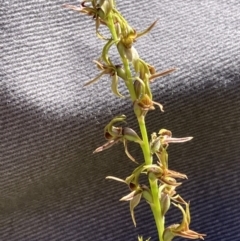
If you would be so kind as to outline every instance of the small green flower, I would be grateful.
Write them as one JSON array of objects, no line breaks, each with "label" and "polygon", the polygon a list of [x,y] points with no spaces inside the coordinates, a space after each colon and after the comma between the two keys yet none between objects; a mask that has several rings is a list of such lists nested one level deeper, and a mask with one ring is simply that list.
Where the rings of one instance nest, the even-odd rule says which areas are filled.
[{"label": "small green flower", "polygon": [[161,185],[159,185],[159,198],[162,211],[162,215],[164,216],[169,209],[171,204],[171,201],[178,203],[185,204],[185,205],[187,204],[183,198],[178,194],[176,194],[176,190],[175,192],[176,186],[164,184]]},{"label": "small green flower", "polygon": [[63,5],[63,7],[82,13],[87,15],[92,16],[95,21],[96,33],[98,37],[105,39],[99,32],[98,30],[101,24],[103,25],[107,25],[107,18],[110,13],[111,13],[115,6],[115,1],[111,0],[99,0],[101,1],[93,0],[86,0],[81,3],[80,7],[75,7],[77,6],[67,4]]},{"label": "small green flower", "polygon": [[136,115],[138,112],[138,117],[145,116],[149,110],[153,110],[155,109],[154,105],[157,105],[163,113],[163,106],[159,103],[152,100],[149,96],[150,95],[144,94],[142,97],[134,102],[134,108]]},{"label": "small green flower", "polygon": [[122,33],[121,40],[125,47],[129,49],[130,48],[131,48],[133,43],[136,42],[136,39],[146,34],[151,31],[151,30],[155,25],[157,21],[157,20],[151,24],[148,28],[141,32],[137,33],[137,31],[133,29],[131,32],[128,32],[124,34],[124,28],[122,31],[123,35]]},{"label": "small green flower", "polygon": [[183,219],[181,223],[182,224],[175,224],[171,225],[164,230],[163,237],[164,241],[171,241],[174,237],[179,236],[184,237],[182,238],[197,239],[204,239],[205,234],[201,234],[189,229],[190,221],[191,221],[189,207],[189,203],[186,203],[186,210],[184,210],[182,206],[179,204],[174,204],[173,202],[173,205],[180,209],[183,215]]},{"label": "small green flower", "polygon": [[[106,179],[110,179],[122,182],[127,184],[131,191],[131,192],[120,199],[120,201],[130,201],[130,213],[135,227],[136,225],[136,223],[134,215],[134,209],[139,203],[141,199],[143,191],[138,182],[138,180],[142,167],[141,165],[141,168],[136,168],[135,171],[137,175],[133,172],[133,174],[125,180],[111,176],[107,176]],[[139,171],[140,169],[140,173]],[[135,182],[132,182],[133,181]]]},{"label": "small green flower", "polygon": [[158,157],[159,161],[162,165],[164,169],[167,169],[168,167],[168,155],[167,150],[169,142],[170,143],[182,143],[188,141],[189,141],[194,137],[175,138],[172,137],[172,135],[171,131],[165,129],[161,129],[158,134],[160,135],[156,136],[158,135],[154,132],[151,136],[151,140],[150,143],[151,153],[156,155]]},{"label": "small green flower", "polygon": [[126,183],[131,191],[132,191],[136,190],[139,185],[139,177],[142,172],[144,165],[143,163],[142,165],[141,165],[134,169],[134,170],[131,175],[126,178],[125,180],[115,177],[111,176],[107,176],[106,179],[110,179],[125,183]]},{"label": "small green flower", "polygon": [[102,76],[106,74],[110,76],[112,80],[111,89],[114,94],[119,97],[125,97],[119,93],[118,88],[118,74],[120,71],[119,69],[121,68],[122,70],[121,66],[108,65],[100,63],[100,62],[95,60],[94,62],[98,65],[97,66],[101,71],[102,72],[98,75],[96,77],[85,84],[83,85],[86,86],[92,84],[98,81]]},{"label": "small green flower", "polygon": [[124,121],[126,117],[125,115],[121,115],[114,118],[113,119],[109,124],[105,126],[104,131],[104,137],[109,141],[96,149],[93,153],[100,152],[104,150],[109,148],[120,141],[123,142],[126,155],[128,156],[130,160],[137,163],[136,161],[131,155],[128,151],[127,146],[127,141],[132,141],[140,144],[141,146],[143,142],[141,139],[134,130],[128,127],[117,127],[112,124],[114,124],[118,122],[124,122]]},{"label": "small green flower", "polygon": [[177,186],[181,185],[181,183],[176,181],[176,179],[174,178],[187,179],[187,176],[184,174],[168,169],[164,168],[162,164],[159,161],[157,166],[156,164],[148,165],[144,166],[144,169],[147,170],[149,176],[150,172],[152,176],[152,173],[161,183],[172,186]]},{"label": "small green flower", "polygon": [[133,171],[131,175],[124,180],[116,177],[111,176],[107,176],[106,179],[110,179],[121,182],[127,184],[131,192],[120,199],[120,201],[129,201],[130,203],[130,212],[135,227],[136,225],[136,223],[134,215],[134,209],[139,203],[142,197],[150,204],[152,204],[153,200],[152,199],[152,195],[149,189],[146,185],[139,184],[139,177],[142,172],[144,169],[144,164],[142,164]]}]

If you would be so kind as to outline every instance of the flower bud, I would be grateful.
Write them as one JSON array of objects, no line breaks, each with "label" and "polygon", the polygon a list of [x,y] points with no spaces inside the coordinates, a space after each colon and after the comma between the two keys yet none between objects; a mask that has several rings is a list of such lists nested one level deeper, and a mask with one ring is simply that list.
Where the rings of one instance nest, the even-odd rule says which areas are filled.
[{"label": "flower bud", "polygon": [[137,99],[140,99],[141,98],[144,93],[145,95],[145,85],[143,81],[139,78],[137,77],[135,81],[134,82],[134,88]]},{"label": "flower bud", "polygon": [[161,193],[160,206],[161,204],[162,214],[164,216],[166,214],[170,207],[171,202],[170,199],[169,195],[165,193]]},{"label": "flower bud", "polygon": [[151,193],[148,187],[144,185],[141,185],[143,191],[142,194],[143,198],[150,204],[154,203],[153,202],[153,198]]}]

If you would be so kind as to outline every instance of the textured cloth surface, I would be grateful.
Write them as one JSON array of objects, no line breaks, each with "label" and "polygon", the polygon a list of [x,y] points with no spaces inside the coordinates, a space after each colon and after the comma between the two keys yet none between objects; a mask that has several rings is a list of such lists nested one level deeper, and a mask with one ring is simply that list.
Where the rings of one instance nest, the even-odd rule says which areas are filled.
[{"label": "textured cloth surface", "polygon": [[[154,223],[147,204],[143,202],[136,208],[137,229],[133,227],[127,203],[117,201],[128,192],[127,186],[104,179],[106,175],[111,175],[123,178],[129,175],[135,166],[126,158],[121,143],[101,153],[93,155],[92,150],[104,143],[103,128],[117,114],[126,114],[128,125],[138,131],[129,99],[117,99],[110,91],[110,80],[105,76],[97,83],[86,88],[82,85],[97,75],[97,70],[91,61],[99,57],[104,42],[96,39],[93,22],[90,18],[62,8],[63,1],[28,0],[8,1],[3,0],[0,4],[0,40],[1,54],[0,79],[0,241],[60,240],[64,241],[83,240],[136,240],[138,234],[157,240]],[[169,152],[171,169],[186,173],[189,179],[178,190],[186,200],[191,200],[192,229],[207,234],[206,241],[240,241],[240,211],[239,198],[240,164],[240,99],[239,95],[240,85],[240,4],[238,0],[178,0],[128,1],[117,1],[118,7],[134,28],[141,30],[150,25],[154,20],[160,19],[150,34],[138,40],[135,46],[142,58],[153,65],[160,71],[174,66],[180,69],[176,72],[161,79],[157,79],[152,85],[154,100],[164,104],[165,113],[161,113],[157,110],[146,116],[149,133],[164,128],[171,129],[175,137],[194,136],[193,142],[170,146]],[[180,212],[173,208],[167,216],[167,224],[180,222]],[[141,163],[142,157],[138,147],[130,142],[129,149],[133,156]],[[126,94],[124,86],[120,82],[120,92]],[[68,1],[73,5],[79,2]]]}]

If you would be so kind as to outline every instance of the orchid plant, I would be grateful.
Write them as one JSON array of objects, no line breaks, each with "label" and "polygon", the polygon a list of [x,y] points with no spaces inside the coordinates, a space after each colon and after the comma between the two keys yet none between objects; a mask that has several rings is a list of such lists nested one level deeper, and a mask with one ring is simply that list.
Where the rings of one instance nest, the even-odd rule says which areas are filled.
[{"label": "orchid plant", "polygon": [[[125,152],[127,157],[138,165],[129,176],[124,179],[111,176],[105,178],[121,182],[126,184],[131,192],[123,197],[119,200],[129,202],[131,215],[134,226],[136,226],[134,214],[134,209],[139,203],[141,199],[146,200],[153,214],[158,234],[159,241],[171,241],[174,237],[179,236],[191,239],[204,239],[205,234],[198,233],[189,228],[191,219],[190,214],[189,202],[185,201],[177,192],[177,187],[182,184],[178,179],[188,179],[185,174],[169,169],[167,149],[170,143],[180,143],[190,141],[193,137],[176,138],[172,137],[171,131],[162,128],[158,133],[153,132],[149,138],[145,121],[148,111],[154,110],[157,105],[163,113],[163,106],[159,103],[153,100],[152,92],[150,86],[154,79],[168,75],[177,69],[171,68],[163,71],[157,72],[153,66],[142,59],[135,48],[134,43],[137,39],[148,33],[155,25],[157,21],[155,21],[145,30],[138,32],[128,24],[126,20],[116,8],[116,4],[114,0],[85,0],[79,6],[75,6],[66,4],[64,7],[89,16],[95,21],[96,35],[105,43],[100,57],[94,61],[100,72],[97,76],[84,85],[94,84],[104,75],[110,76],[111,80],[111,90],[117,97],[121,98],[125,97],[119,92],[118,85],[119,80],[124,82],[129,92],[131,105],[136,116],[139,126],[141,134],[139,135],[131,128],[125,126],[126,115],[115,116],[104,128],[104,136],[107,142],[96,149],[94,153],[104,151],[119,142],[123,143]],[[183,217],[181,222],[165,227],[165,216],[171,205],[171,204],[181,211]],[[129,152],[127,146],[127,142],[135,142],[140,146],[144,156],[144,160],[140,165]],[[115,64],[110,57],[110,49],[116,47],[121,64]],[[100,25],[109,29],[111,37],[105,37],[100,31]],[[148,184],[139,183],[139,175],[147,175],[148,179]],[[139,236],[137,241],[143,241],[143,237]],[[154,156],[157,161],[154,161]]]}]

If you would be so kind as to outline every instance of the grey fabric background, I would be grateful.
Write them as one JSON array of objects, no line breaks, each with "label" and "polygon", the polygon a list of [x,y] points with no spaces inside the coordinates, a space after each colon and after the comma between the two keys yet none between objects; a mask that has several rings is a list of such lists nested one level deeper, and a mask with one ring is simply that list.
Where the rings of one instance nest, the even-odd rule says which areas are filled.
[{"label": "grey fabric background", "polygon": [[[96,76],[97,70],[92,62],[101,52],[103,42],[97,39],[94,30],[94,23],[90,18],[62,8],[64,1],[48,0],[7,1],[0,1],[0,42],[1,54],[0,77],[0,241],[60,240],[64,241],[83,240],[136,240],[138,233],[157,241],[153,220],[147,204],[143,202],[136,209],[137,229],[134,228],[130,217],[128,203],[119,203],[119,199],[129,191],[125,185],[104,179],[108,174],[124,178],[129,175],[135,166],[126,158],[121,144],[96,155],[91,154],[94,149],[104,143],[103,128],[113,116],[123,113],[127,115],[128,125],[138,131],[129,99],[118,99],[110,93],[109,79],[104,77],[97,83],[87,88],[82,84]],[[207,234],[206,241],[240,241],[239,171],[240,173],[240,99],[239,95],[240,81],[240,4],[238,0],[154,0],[152,1],[117,1],[118,8],[137,30],[142,30],[159,18],[158,23],[149,35],[139,39],[135,46],[142,58],[155,66],[157,70],[163,70],[174,66],[180,69],[173,74],[158,80],[152,84],[154,99],[164,104],[165,114],[158,111],[148,113],[147,122],[150,133],[164,127],[170,129],[176,137],[194,136],[194,140],[189,143],[170,146],[170,168],[187,174],[189,178],[178,190],[184,198],[191,201],[192,229]],[[168,215],[168,224],[179,222],[180,214],[177,210],[171,210]],[[133,143],[130,147],[132,155],[141,162],[142,157],[138,148]],[[123,84],[119,90],[126,94]],[[67,3],[78,4],[78,2],[70,1]]]}]

